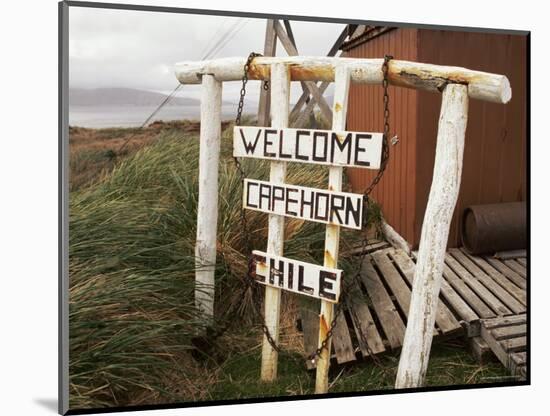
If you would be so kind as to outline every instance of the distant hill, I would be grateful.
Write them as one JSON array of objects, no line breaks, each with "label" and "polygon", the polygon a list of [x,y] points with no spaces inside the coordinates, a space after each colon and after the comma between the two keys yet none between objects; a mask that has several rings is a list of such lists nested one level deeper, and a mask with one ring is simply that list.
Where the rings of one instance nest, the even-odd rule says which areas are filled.
[{"label": "distant hill", "polygon": [[[111,106],[155,106],[160,104],[168,95],[160,93],[142,90],[126,88],[99,88],[95,89],[69,88],[69,106],[90,106],[94,107]],[[173,97],[166,105],[172,106],[183,105],[200,105],[200,100],[192,98],[180,97]]]}]

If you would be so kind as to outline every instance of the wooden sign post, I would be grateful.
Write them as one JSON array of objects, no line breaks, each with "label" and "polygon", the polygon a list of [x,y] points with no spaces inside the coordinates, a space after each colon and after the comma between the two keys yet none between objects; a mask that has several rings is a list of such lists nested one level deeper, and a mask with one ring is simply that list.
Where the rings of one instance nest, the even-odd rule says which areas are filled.
[{"label": "wooden sign post", "polygon": [[[283,128],[288,127],[290,80],[290,75],[288,66],[282,63],[278,63],[271,66],[271,92],[272,128]],[[279,288],[266,286],[265,291],[265,323],[273,339],[277,344],[279,337],[279,321],[281,292]],[[269,214],[267,253],[275,255],[282,256],[284,240],[284,217],[276,214]],[[262,349],[261,376],[262,381],[272,381],[276,379],[278,354],[269,342],[266,336],[264,336]],[[275,184],[284,184],[286,173],[286,161],[272,161],[270,168],[270,183]]]},{"label": "wooden sign post", "polygon": [[[345,128],[350,78],[350,72],[348,67],[342,65],[335,68],[335,85],[332,128],[334,130],[344,130]],[[324,260],[324,266],[330,268],[336,268],[338,259],[340,235],[340,226],[335,224],[328,224],[326,230]],[[317,364],[315,394],[324,393],[328,392],[328,373],[330,365],[331,345],[330,339],[326,348],[320,354]],[[333,319],[333,312],[334,304],[323,300],[321,304],[319,332],[319,347],[326,336]],[[339,166],[334,166],[329,168],[329,179],[328,190],[338,192],[342,190],[342,184],[343,168]]]},{"label": "wooden sign post", "polygon": [[[345,124],[349,83],[381,84],[384,78],[382,67],[384,59],[368,59],[293,56],[289,57],[258,57],[248,66],[248,80],[271,80],[272,124],[270,129],[246,127],[235,130],[235,155],[242,157],[258,157],[271,160],[270,182],[247,180],[245,207],[269,212],[269,230],[267,253],[254,253],[269,262],[256,268],[257,278],[266,280],[265,318],[268,329],[276,342],[279,334],[280,289],[295,290],[322,298],[319,343],[326,337],[333,315],[333,301],[328,294],[337,295],[338,278],[334,279],[337,264],[340,226],[360,225],[363,217],[356,218],[353,197],[341,192],[343,166],[377,168],[376,134],[345,132]],[[510,82],[505,76],[462,68],[396,60],[391,60],[388,69],[388,81],[394,85],[439,93],[443,90],[443,97],[437,143],[434,177],[423,227],[403,349],[400,361],[396,387],[415,387],[422,385],[428,361],[450,220],[459,189],[468,98],[506,104],[511,98]],[[215,262],[216,196],[211,192],[217,182],[221,93],[221,82],[241,80],[246,57],[177,63],[176,76],[182,84],[203,83],[204,92],[201,104],[201,145],[199,190],[199,210],[196,251],[198,266]],[[335,82],[332,132],[288,129],[290,78],[294,81],[310,81]],[[284,216],[298,217],[327,223],[325,247],[324,270],[311,264],[300,285],[300,270],[306,273],[306,266],[297,261],[283,258]],[[328,190],[324,191],[284,184],[287,161],[330,165]],[[198,288],[213,281],[213,271],[197,267],[196,276],[197,286],[196,305],[208,317],[212,317],[213,287],[204,298]],[[274,380],[277,373],[277,353],[264,336],[262,352],[262,380]],[[325,393],[328,389],[330,341],[321,354],[317,366],[316,393]],[[296,269],[298,275],[296,284],[293,276]],[[316,279],[321,287],[312,286]]]}]

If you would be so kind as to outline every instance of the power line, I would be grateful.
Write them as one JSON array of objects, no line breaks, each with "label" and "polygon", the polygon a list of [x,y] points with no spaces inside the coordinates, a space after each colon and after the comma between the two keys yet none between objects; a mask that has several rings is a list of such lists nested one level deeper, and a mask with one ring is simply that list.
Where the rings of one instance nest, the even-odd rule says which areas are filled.
[{"label": "power line", "polygon": [[[216,54],[226,46],[228,42],[232,40],[241,30],[248,23],[249,19],[242,20],[238,19],[233,25],[228,28],[225,32],[203,56],[202,60],[208,59]],[[138,128],[138,130],[142,130],[149,122],[162,108],[165,105],[169,102],[178,90],[183,86],[179,82],[176,87],[172,91],[156,108],[144,121]],[[129,138],[125,140],[116,153],[117,154],[124,150],[130,141],[136,137],[136,134],[132,134]],[[211,42],[206,45],[210,47]],[[216,34],[220,32],[219,28]]]}]

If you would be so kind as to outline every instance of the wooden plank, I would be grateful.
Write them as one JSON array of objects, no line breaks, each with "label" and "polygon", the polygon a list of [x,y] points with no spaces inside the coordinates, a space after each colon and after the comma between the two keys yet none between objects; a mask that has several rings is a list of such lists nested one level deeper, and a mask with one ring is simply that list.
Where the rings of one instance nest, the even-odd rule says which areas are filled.
[{"label": "wooden plank", "polygon": [[[396,268],[399,268],[398,264],[393,265],[387,255],[389,254],[393,260],[393,256],[398,251],[405,254],[403,250],[397,250],[392,248],[378,253],[384,253],[384,255],[378,255],[378,257],[385,265],[384,267],[386,271],[383,272],[387,282],[395,293],[394,285],[397,290],[400,285],[401,287],[400,292],[406,296],[406,308],[404,312],[407,317],[408,315],[411,292],[409,288]],[[437,307],[436,316],[436,323],[441,332],[445,334],[461,329],[460,324],[444,303],[440,300]],[[414,271],[412,270],[408,277],[406,273],[403,273],[411,286],[414,275]],[[392,280],[391,286],[388,277]]]},{"label": "wooden plank", "polygon": [[474,310],[478,317],[477,319],[482,318],[491,318],[496,316],[495,312],[490,309],[476,293],[472,291],[468,285],[452,270],[445,264],[443,271],[443,276],[450,286],[458,292],[462,298],[466,300],[469,306]]},{"label": "wooden plank", "polygon": [[[300,316],[302,323],[303,336],[304,348],[306,356],[307,357],[312,354],[316,350],[318,341],[319,323],[319,318],[318,313],[312,310],[305,307],[300,307]],[[315,361],[306,360],[306,365],[309,370],[315,368]]]},{"label": "wooden plank", "polygon": [[491,360],[491,357],[495,357],[487,343],[484,339],[479,336],[475,336],[468,339],[469,349],[474,358],[478,363],[483,364]]},{"label": "wooden plank", "polygon": [[340,226],[360,230],[362,226],[363,210],[363,195],[345,192],[325,190],[294,185],[248,179],[244,179],[243,204],[244,208],[280,216],[303,219],[335,226]]},{"label": "wooden plank", "polygon": [[388,248],[390,245],[386,241],[370,240],[369,241],[365,248],[361,243],[361,245],[350,250],[347,254],[354,256],[362,255],[364,252],[369,253],[376,251],[380,249]]},{"label": "wooden plank", "polygon": [[377,314],[379,320],[392,349],[400,347],[404,338],[405,326],[394,305],[390,297],[382,283],[376,271],[370,262],[371,259],[369,255],[364,260],[361,266],[361,279],[373,304],[373,307]]},{"label": "wooden plank", "polygon": [[525,278],[527,277],[527,273],[525,267],[513,260],[503,260],[504,264],[517,273],[521,276]]},{"label": "wooden plank", "polygon": [[508,353],[504,350],[503,346],[496,340],[494,338],[490,333],[486,327],[482,323],[481,328],[481,337],[483,338],[495,355],[504,366],[508,368],[509,361],[509,357]]},{"label": "wooden plank", "polygon": [[[484,286],[490,290],[504,304],[514,313],[522,313],[526,310],[525,305],[521,303],[504,288],[487,275],[474,263],[459,250],[457,249],[450,249],[449,252],[458,262],[462,264],[467,271],[484,284]],[[510,288],[514,291],[513,285],[509,284]]]},{"label": "wooden plank", "polygon": [[518,352],[510,355],[510,370],[512,374],[521,378],[525,378],[527,373],[526,365],[527,363],[527,356],[526,352]]},{"label": "wooden plank", "polygon": [[513,362],[517,365],[525,365],[527,361],[527,353],[525,352],[519,352],[511,355],[511,358]]},{"label": "wooden plank", "polygon": [[383,341],[377,329],[369,308],[367,304],[367,300],[363,295],[357,282],[355,281],[350,285],[349,294],[346,300],[349,312],[353,323],[360,349],[364,357],[370,355],[369,350],[374,354],[383,353],[385,349]]},{"label": "wooden plank", "polygon": [[514,325],[505,327],[501,327],[493,329],[492,333],[496,340],[501,340],[523,336],[525,336],[527,328],[526,324],[522,324],[520,325]]},{"label": "wooden plank", "polygon": [[508,339],[500,341],[501,345],[502,344],[505,351],[510,352],[522,351],[526,349],[527,340],[525,336],[521,337],[509,339]]},{"label": "wooden plank", "polygon": [[279,129],[254,126],[235,126],[233,132],[233,156],[238,157],[256,158],[268,160],[289,161],[322,165],[352,167],[371,169],[380,169],[383,133],[357,132],[338,130],[281,128]]},{"label": "wooden plank", "polygon": [[[513,283],[517,287],[521,289],[525,289],[526,287],[526,280],[519,278],[521,279],[515,281],[509,278],[500,272],[496,269],[483,258],[478,256],[473,256],[469,254],[463,249],[460,250],[473,262],[496,281],[503,286],[510,287],[507,281]],[[520,290],[520,292],[514,291],[514,294],[519,294],[520,298],[518,299],[525,304],[526,296],[524,290]]]},{"label": "wooden plank", "polygon": [[522,250],[517,250],[503,251],[495,253],[494,257],[503,260],[511,259],[524,258],[526,257],[526,250],[524,249],[520,249]]},{"label": "wooden plank", "polygon": [[[472,309],[456,292],[449,284],[446,280],[442,280],[441,290],[441,294],[447,301],[458,317],[467,323],[476,321],[480,318]],[[412,285],[415,263],[402,250],[396,250],[390,253],[390,254],[403,274],[404,274],[410,284]],[[449,309],[440,301],[438,309]],[[445,275],[445,268],[444,270],[444,277]]]},{"label": "wooden plank", "polygon": [[456,260],[448,253],[445,258],[448,266],[474,291],[478,294],[489,307],[498,315],[509,315],[513,312],[507,307],[483,285],[476,279]]},{"label": "wooden plank", "polygon": [[527,267],[527,259],[525,258],[517,258],[516,261],[517,261],[524,266]]},{"label": "wooden plank", "polygon": [[[411,291],[401,276],[392,264],[390,260],[387,256],[387,250],[372,253],[372,257],[379,270],[380,270],[382,279],[386,282],[406,318],[408,316],[410,303]],[[438,331],[434,327],[434,335],[438,335]]]},{"label": "wooden plank", "polygon": [[485,260],[496,269],[517,285],[522,288],[526,288],[527,284],[526,279],[511,269],[499,260],[489,257],[485,257]]},{"label": "wooden plank", "polygon": [[525,314],[503,317],[495,319],[484,320],[482,323],[487,329],[492,329],[514,325],[521,325],[527,323],[527,315]]},{"label": "wooden plank", "polygon": [[[347,323],[345,318],[344,311],[342,311],[337,318],[337,323],[334,329],[332,339],[332,343],[337,362],[340,364],[352,361],[356,359]],[[337,307],[344,307],[341,305]]]}]

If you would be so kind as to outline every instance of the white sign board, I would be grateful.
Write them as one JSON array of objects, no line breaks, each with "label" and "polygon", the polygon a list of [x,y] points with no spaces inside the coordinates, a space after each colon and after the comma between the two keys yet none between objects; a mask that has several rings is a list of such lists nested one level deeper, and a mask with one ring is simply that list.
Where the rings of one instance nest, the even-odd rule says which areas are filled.
[{"label": "white sign board", "polygon": [[245,208],[258,211],[292,217],[328,224],[333,224],[360,230],[362,225],[363,211],[363,196],[359,194],[324,190],[288,184],[275,184],[270,182],[248,179],[244,179],[243,204]]},{"label": "white sign board", "polygon": [[235,126],[233,137],[233,156],[238,157],[246,157],[285,161],[291,161],[336,166],[347,166],[361,168],[380,169],[383,133],[376,133],[318,130],[284,128],[278,129],[266,127],[246,126]]},{"label": "white sign board", "polygon": [[259,283],[297,293],[325,300],[329,302],[337,303],[340,295],[340,288],[342,271],[282,257],[255,250],[252,254],[256,266],[252,275]]}]

